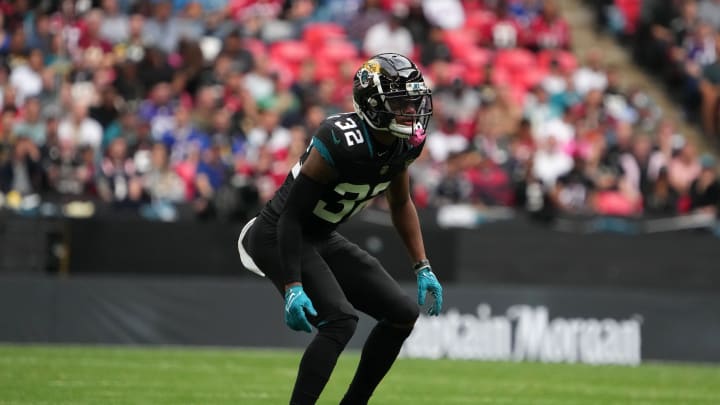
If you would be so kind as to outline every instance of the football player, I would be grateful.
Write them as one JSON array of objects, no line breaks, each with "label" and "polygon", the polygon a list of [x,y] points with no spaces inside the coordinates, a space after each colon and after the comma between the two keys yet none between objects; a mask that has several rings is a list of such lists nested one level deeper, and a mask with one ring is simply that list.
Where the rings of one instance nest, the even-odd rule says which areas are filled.
[{"label": "football player", "polygon": [[[426,256],[416,209],[410,197],[408,167],[421,153],[432,108],[431,92],[416,64],[400,54],[384,53],[370,58],[357,71],[353,84],[354,111],[328,117],[314,135],[307,150],[288,175],[284,183],[256,218],[246,225],[240,235],[238,246],[244,266],[270,279],[285,298],[285,323],[294,330],[311,332],[314,325],[318,332],[304,353],[290,402],[294,405],[314,404],[325,386],[340,354],[354,333],[358,320],[357,311],[361,311],[378,320],[364,345],[357,370],[341,404],[366,404],[377,386],[392,366],[404,341],[411,332],[428,293],[434,298],[426,311],[431,315],[438,315],[442,305],[442,289]],[[370,200],[383,193],[387,195],[393,223],[408,251],[418,284],[417,305],[374,257],[338,233],[336,228],[367,205]]]}]

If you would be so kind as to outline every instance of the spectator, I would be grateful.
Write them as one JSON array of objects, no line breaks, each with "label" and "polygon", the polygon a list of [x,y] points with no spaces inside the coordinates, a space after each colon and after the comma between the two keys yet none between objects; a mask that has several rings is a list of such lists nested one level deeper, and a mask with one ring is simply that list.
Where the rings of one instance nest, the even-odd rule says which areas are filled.
[{"label": "spectator", "polygon": [[219,87],[211,86],[204,86],[199,88],[195,96],[195,102],[191,114],[193,125],[201,131],[207,133],[212,130],[214,116],[221,104],[220,93]]},{"label": "spectator", "polygon": [[541,14],[536,17],[530,25],[529,30],[530,34],[527,40],[529,47],[536,50],[561,49],[566,50],[570,48],[571,42],[569,24],[559,14],[558,6],[554,0],[546,0],[543,2]]},{"label": "spectator", "polygon": [[392,52],[399,53],[403,55],[412,55],[414,47],[412,36],[408,29],[401,25],[408,12],[407,7],[399,3],[393,8],[393,12],[389,20],[378,23],[369,28],[363,40],[363,51],[369,56],[387,52]]},{"label": "spectator", "polygon": [[248,132],[247,136],[248,146],[248,156],[251,161],[259,156],[259,151],[263,146],[267,146],[268,150],[272,153],[288,147],[291,141],[290,131],[280,124],[280,113],[272,108],[261,111],[258,124]]},{"label": "spectator", "polygon": [[[498,122],[492,121],[480,126],[482,132],[478,132],[473,139],[474,149],[480,152],[484,160],[490,161],[496,165],[501,166],[505,166],[509,163],[510,155],[510,137],[506,134],[501,133],[501,127]],[[493,167],[483,163],[483,169],[496,169]]]},{"label": "spectator", "polygon": [[194,203],[195,210],[199,218],[204,219],[208,219],[214,217],[215,211],[213,200],[216,194],[221,188],[225,182],[229,170],[223,163],[221,159],[220,149],[217,145],[213,145],[203,151],[201,159],[197,166],[196,172],[195,185],[197,192],[197,197]]},{"label": "spectator", "polygon": [[85,27],[78,41],[78,46],[81,51],[84,52],[86,58],[90,53],[97,54],[97,53],[106,54],[112,52],[112,44],[101,36],[101,29],[105,24],[103,12],[97,9],[93,9],[84,17]]},{"label": "spectator", "polygon": [[447,30],[449,30],[461,28],[465,20],[465,13],[461,1],[457,0],[423,0],[421,3],[425,18],[432,24]]},{"label": "spectator", "polygon": [[585,65],[579,68],[574,74],[573,78],[575,90],[582,96],[586,95],[589,91],[594,90],[604,91],[607,85],[607,78],[605,70],[602,64],[602,54],[600,50],[596,48],[590,50],[586,56],[586,60]]},{"label": "spectator", "polygon": [[275,91],[275,83],[272,76],[269,57],[264,55],[256,59],[255,67],[253,71],[249,72],[245,77],[243,81],[245,87],[251,96],[255,103],[260,104],[272,98]]},{"label": "spectator", "polygon": [[22,196],[39,193],[42,191],[44,177],[40,163],[40,153],[38,149],[29,138],[19,138],[12,149],[10,159],[0,166],[0,192],[7,193],[13,191],[18,193]]},{"label": "spectator", "polygon": [[649,217],[662,216],[671,216],[677,214],[678,210],[679,195],[675,189],[671,186],[668,175],[668,169],[664,168],[659,171],[656,181],[650,185],[650,189],[646,191],[643,195],[644,214]]},{"label": "spectator", "polygon": [[52,49],[53,33],[51,30],[51,23],[49,15],[40,13],[40,14],[35,15],[34,25],[28,34],[28,44],[31,49],[38,49],[45,55],[50,54]]},{"label": "spectator", "polygon": [[360,3],[360,8],[356,15],[352,18],[347,26],[347,31],[349,39],[355,43],[358,48],[361,48],[368,31],[370,28],[385,21],[388,17],[384,10],[380,7],[380,0],[366,0]]},{"label": "spectator", "polygon": [[42,77],[44,62],[42,51],[39,49],[35,49],[30,52],[29,57],[26,63],[16,65],[12,70],[9,80],[10,84],[17,89],[17,94],[15,100],[18,104],[22,105],[27,97],[36,96],[40,94],[43,88],[43,82]]},{"label": "spectator", "polygon": [[653,180],[651,172],[653,165],[657,164],[655,161],[660,158],[660,152],[653,152],[653,147],[651,139],[647,136],[641,135],[633,139],[631,151],[620,154],[619,159],[620,169],[630,186],[635,190],[643,194],[647,194],[650,190]]},{"label": "spectator", "polygon": [[22,119],[14,124],[13,131],[17,137],[27,137],[35,145],[41,147],[45,144],[46,134],[46,124],[41,115],[41,106],[38,98],[31,98],[26,101]]},{"label": "spectator", "polygon": [[88,116],[88,105],[83,102],[76,102],[72,107],[71,114],[60,121],[58,129],[58,134],[60,142],[69,144],[74,148],[84,145],[88,145],[99,152],[102,143],[103,135],[102,126],[95,120]]},{"label": "spectator", "polygon": [[466,175],[472,187],[471,192],[470,201],[483,206],[511,206],[513,203],[513,189],[510,176],[502,166],[492,159],[481,155],[481,153],[473,152],[465,154],[467,168]]},{"label": "spectator", "polygon": [[150,124],[152,137],[156,140],[160,138],[165,132],[172,128],[174,111],[177,107],[177,102],[173,97],[172,88],[168,82],[160,82],[153,87],[151,92],[149,98],[141,103],[138,110],[138,114],[141,119]]},{"label": "spectator", "polygon": [[686,142],[681,148],[675,157],[669,163],[668,170],[670,183],[681,196],[687,195],[691,186],[692,182],[696,180],[700,173],[701,167],[698,160],[696,147],[690,142]]},{"label": "spectator", "polygon": [[439,112],[448,119],[452,119],[457,126],[457,129],[467,137],[471,137],[476,117],[477,112],[481,104],[481,98],[479,93],[473,88],[469,86],[460,78],[456,78],[453,82],[451,87],[438,90],[436,98]]},{"label": "spectator", "polygon": [[[557,109],[557,106],[551,103],[548,91],[542,86],[536,86],[525,100],[523,116],[528,120],[536,137],[539,138],[543,136],[543,129],[547,123],[560,117],[561,111]],[[566,142],[571,140],[567,138]]]},{"label": "spectator", "polygon": [[[122,30],[118,31],[113,31],[109,36],[117,38],[124,36],[126,37],[116,42],[115,49],[116,55],[120,61],[138,62],[142,60],[145,52],[144,48],[145,44],[143,37],[145,18],[142,14],[134,13],[128,17],[127,23],[127,35],[122,35]],[[124,24],[120,19],[116,24]],[[112,2],[117,0],[105,0]]]},{"label": "spectator", "polygon": [[533,176],[541,181],[546,190],[552,190],[558,178],[570,172],[574,165],[573,159],[569,155],[562,151],[561,147],[557,140],[554,136],[549,136],[538,143],[539,148],[534,157],[533,162]]},{"label": "spectator", "polygon": [[152,17],[145,21],[143,28],[143,35],[144,43],[156,47],[163,52],[167,54],[174,52],[181,37],[181,24],[177,17],[172,16],[172,2],[169,0],[160,0],[153,3]]},{"label": "spectator", "polygon": [[210,145],[210,140],[206,134],[198,129],[191,120],[190,111],[186,106],[181,105],[176,109],[173,122],[173,126],[166,131],[162,137],[162,141],[170,149],[170,161],[174,164],[178,163],[186,159],[190,153],[191,148],[196,147],[203,149]]},{"label": "spectator", "polygon": [[428,39],[424,41],[417,41],[420,45],[420,61],[422,65],[429,66],[434,62],[439,60],[449,62],[451,59],[451,55],[450,50],[447,45],[443,40],[443,30],[437,27],[431,27],[428,34]]},{"label": "spectator", "polygon": [[493,22],[487,25],[487,32],[480,32],[480,44],[498,49],[509,49],[517,47],[521,47],[525,45],[525,40],[524,31],[518,20],[509,12],[508,0],[498,0],[495,5]]},{"label": "spectator", "polygon": [[592,207],[595,190],[595,185],[594,181],[586,172],[586,159],[582,152],[578,151],[574,155],[574,161],[572,169],[567,173],[562,175],[558,178],[554,188],[550,191],[550,199],[557,211],[567,214],[581,214],[586,215],[592,213]]},{"label": "spectator", "polygon": [[440,125],[437,125],[435,130],[428,136],[426,143],[426,147],[432,160],[437,163],[445,162],[449,157],[463,152],[467,150],[469,146],[468,139],[457,131],[457,126],[453,118],[449,117],[444,120]]},{"label": "spectator", "polygon": [[122,138],[117,138],[111,142],[106,156],[102,162],[98,182],[98,189],[100,197],[106,202],[113,203],[116,207],[134,206],[139,203],[142,196],[142,186],[140,180],[136,175],[136,170],[134,160],[128,156],[127,142]]},{"label": "spectator", "polygon": [[99,37],[113,45],[126,42],[130,37],[130,25],[128,16],[120,11],[118,4],[118,0],[102,0],[103,22],[99,29]]},{"label": "spectator", "polygon": [[464,153],[454,153],[446,158],[445,169],[445,174],[435,189],[435,194],[432,199],[435,205],[440,206],[448,204],[457,204],[468,200],[472,192],[472,186],[469,181],[465,176],[465,164],[466,162]]},{"label": "spectator", "polygon": [[109,85],[99,90],[99,97],[100,99],[98,105],[94,106],[89,109],[89,116],[100,124],[105,131],[114,122],[118,119],[120,113],[117,104],[117,97],[115,89]]},{"label": "spectator", "polygon": [[[706,135],[714,137],[718,135],[718,125],[717,106],[720,99],[720,61],[717,57],[713,62],[706,65],[702,68],[702,72],[698,74],[699,79],[698,88],[701,98],[701,123]],[[720,34],[715,34],[715,52],[720,54]]]},{"label": "spectator", "polygon": [[720,29],[720,1],[716,0],[701,0],[698,5],[698,15],[705,21],[711,24],[712,27],[716,29]]},{"label": "spectator", "polygon": [[149,197],[151,203],[143,208],[143,213],[145,217],[152,219],[160,218],[166,220],[173,220],[177,218],[178,214],[175,205],[185,200],[185,185],[179,175],[172,170],[169,165],[168,152],[166,146],[162,143],[157,143],[152,147],[151,164],[151,169],[143,175],[142,180],[143,190]]},{"label": "spectator", "polygon": [[690,204],[691,211],[700,212],[717,215],[720,202],[720,183],[717,178],[717,167],[715,159],[712,155],[703,155],[700,160],[701,171],[697,178],[692,183],[689,190]]},{"label": "spectator", "polygon": [[143,58],[138,67],[142,75],[136,74],[135,80],[139,80],[145,90],[151,90],[155,86],[161,83],[168,83],[172,82],[175,73],[173,68],[168,64],[166,56],[161,49],[155,47],[145,48],[143,54]]},{"label": "spectator", "polygon": [[221,54],[228,55],[232,60],[235,68],[242,73],[247,73],[253,70],[254,66],[254,56],[244,45],[242,35],[239,29],[237,29],[230,32],[224,40]]}]

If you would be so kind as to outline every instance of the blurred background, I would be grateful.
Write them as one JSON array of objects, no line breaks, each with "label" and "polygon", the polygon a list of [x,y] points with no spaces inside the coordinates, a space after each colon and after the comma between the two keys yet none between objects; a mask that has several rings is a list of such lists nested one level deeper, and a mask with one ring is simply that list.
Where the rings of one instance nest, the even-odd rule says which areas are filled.
[{"label": "blurred background", "polygon": [[[408,55],[420,66],[433,92],[435,110],[423,155],[411,166],[413,200],[419,209],[430,257],[441,280],[448,285],[448,307],[475,314],[480,303],[504,310],[519,304],[567,317],[629,320],[638,328],[636,353],[617,359],[632,362],[642,358],[719,361],[717,311],[720,285],[717,213],[720,200],[718,177],[720,74],[720,0],[108,0],[2,1],[0,8],[0,319],[5,321],[0,340],[13,341],[298,345],[303,340],[283,330],[279,302],[268,287],[240,266],[235,245],[240,228],[272,197],[326,115],[352,110],[352,80],[358,66],[371,55],[390,51]],[[379,257],[394,277],[411,284],[413,277],[399,239],[394,234],[382,198],[344,227],[346,235]],[[248,336],[235,319],[242,289],[255,292],[275,324]],[[687,345],[688,330],[697,340]]]}]

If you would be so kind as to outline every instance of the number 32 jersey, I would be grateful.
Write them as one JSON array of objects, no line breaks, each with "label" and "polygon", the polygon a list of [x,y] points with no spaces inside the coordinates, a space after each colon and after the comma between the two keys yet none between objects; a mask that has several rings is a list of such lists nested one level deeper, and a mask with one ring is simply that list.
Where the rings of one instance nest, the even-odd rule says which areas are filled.
[{"label": "number 32 jersey", "polygon": [[385,191],[393,178],[407,168],[421,153],[424,143],[414,147],[404,139],[398,139],[391,147],[380,147],[371,137],[368,127],[354,112],[330,116],[326,119],[313,137],[307,150],[293,168],[278,191],[261,213],[264,218],[275,224],[279,218],[294,180],[299,173],[302,165],[312,149],[316,149],[326,162],[336,170],[339,175],[335,181],[326,185],[313,210],[307,213],[301,221],[305,234],[319,236],[330,233],[339,225],[364,208],[372,199]]}]

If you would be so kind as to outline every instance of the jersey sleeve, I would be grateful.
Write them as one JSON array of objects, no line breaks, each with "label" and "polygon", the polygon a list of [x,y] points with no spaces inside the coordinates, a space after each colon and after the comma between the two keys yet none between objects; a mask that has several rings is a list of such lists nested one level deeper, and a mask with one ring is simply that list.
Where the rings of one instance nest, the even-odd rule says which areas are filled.
[{"label": "jersey sleeve", "polygon": [[327,122],[322,124],[311,140],[311,147],[317,150],[324,160],[331,166],[337,168],[336,162],[341,158],[339,151],[334,142],[337,137],[333,132],[333,130]]},{"label": "jersey sleeve", "polygon": [[344,162],[352,159],[352,152],[349,147],[346,137],[343,135],[343,131],[335,126],[333,120],[327,119],[320,127],[311,139],[311,147],[316,149],[327,163],[338,171],[342,167]]}]

